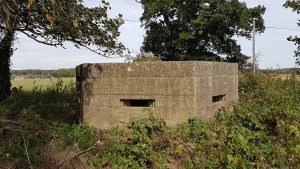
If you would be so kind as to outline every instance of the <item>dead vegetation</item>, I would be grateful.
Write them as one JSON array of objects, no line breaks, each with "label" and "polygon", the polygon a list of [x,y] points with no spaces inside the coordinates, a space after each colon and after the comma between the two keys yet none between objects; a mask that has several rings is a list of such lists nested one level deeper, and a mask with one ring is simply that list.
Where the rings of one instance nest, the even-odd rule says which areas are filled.
[{"label": "dead vegetation", "polygon": [[63,143],[58,141],[50,141],[52,142],[48,145],[46,147],[42,154],[43,164],[41,168],[42,169],[93,169],[95,168],[91,165],[89,163],[84,156],[87,152],[88,152],[95,148],[93,147],[83,151],[80,150],[77,144],[70,146],[65,150],[61,147],[63,147]]}]

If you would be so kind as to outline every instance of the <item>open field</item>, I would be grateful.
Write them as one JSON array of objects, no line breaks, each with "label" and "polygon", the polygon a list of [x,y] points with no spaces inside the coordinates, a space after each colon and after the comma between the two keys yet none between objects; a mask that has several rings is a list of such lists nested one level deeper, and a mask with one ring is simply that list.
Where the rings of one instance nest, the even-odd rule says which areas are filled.
[{"label": "open field", "polygon": [[[33,87],[42,87],[43,89],[47,87],[52,85],[52,84],[57,82],[58,78],[33,78],[35,79],[30,79],[16,80],[12,80],[12,87],[18,87],[22,86],[22,89],[26,91],[29,91],[33,89]],[[69,78],[61,78],[65,84],[71,81],[75,81],[75,78],[71,78],[71,77]]]}]

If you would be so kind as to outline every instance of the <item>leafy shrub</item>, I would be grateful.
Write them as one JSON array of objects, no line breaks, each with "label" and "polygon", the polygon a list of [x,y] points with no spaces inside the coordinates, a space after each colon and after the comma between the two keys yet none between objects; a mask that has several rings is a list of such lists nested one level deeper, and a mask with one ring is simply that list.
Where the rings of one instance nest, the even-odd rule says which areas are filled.
[{"label": "leafy shrub", "polygon": [[92,147],[95,142],[96,134],[96,129],[90,127],[85,124],[78,124],[80,125],[75,124],[71,125],[63,123],[58,125],[55,127],[57,137],[61,137],[66,145],[70,146],[70,145],[74,144],[78,144],[79,148],[83,150]]},{"label": "leafy shrub", "polygon": [[242,74],[239,80],[239,92],[242,93],[247,93],[252,92],[258,89],[260,82],[260,80],[259,75],[254,75],[251,73],[244,73],[246,74]]},{"label": "leafy shrub", "polygon": [[[153,150],[153,146],[156,142],[156,136],[163,133],[166,128],[165,123],[162,119],[157,118],[150,114],[148,119],[137,120],[133,120],[127,128],[127,131],[117,132],[112,132],[118,134],[113,137],[109,136],[105,136],[105,138],[111,138],[106,140],[106,144],[105,148],[93,155],[91,158],[92,163],[96,165],[105,166],[110,166],[113,168],[146,168],[155,165],[155,160],[161,156]],[[115,131],[117,129],[111,129]],[[110,132],[105,134],[112,133]]]}]

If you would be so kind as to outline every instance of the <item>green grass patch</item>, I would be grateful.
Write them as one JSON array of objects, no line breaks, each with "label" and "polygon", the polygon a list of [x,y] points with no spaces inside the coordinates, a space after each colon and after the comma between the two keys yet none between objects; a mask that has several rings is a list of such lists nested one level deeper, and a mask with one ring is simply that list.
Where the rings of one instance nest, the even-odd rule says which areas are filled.
[{"label": "green grass patch", "polygon": [[75,78],[71,78],[72,77],[68,78],[38,78],[28,79],[16,80],[12,80],[12,87],[16,87],[17,88],[22,87],[22,89],[26,91],[30,91],[33,90],[34,87],[39,87],[43,89],[47,89],[45,88],[49,87],[58,81],[58,79],[60,79],[66,84],[70,82],[71,81],[75,81]]}]

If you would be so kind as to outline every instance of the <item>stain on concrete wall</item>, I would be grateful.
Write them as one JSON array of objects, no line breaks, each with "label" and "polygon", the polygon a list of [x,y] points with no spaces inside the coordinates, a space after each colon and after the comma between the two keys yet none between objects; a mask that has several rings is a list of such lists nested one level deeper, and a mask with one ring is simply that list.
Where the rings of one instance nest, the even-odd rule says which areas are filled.
[{"label": "stain on concrete wall", "polygon": [[128,122],[131,117],[138,118],[143,118],[149,116],[144,110],[146,108],[158,114],[165,120],[168,125],[173,125],[195,117],[205,120],[212,118],[215,112],[222,107],[228,107],[233,102],[238,101],[238,65],[233,63],[192,61],[185,62],[156,62],[134,63],[114,63],[92,64],[84,64],[77,66],[77,77],[78,99],[79,110],[83,121],[98,128],[110,128]]}]

